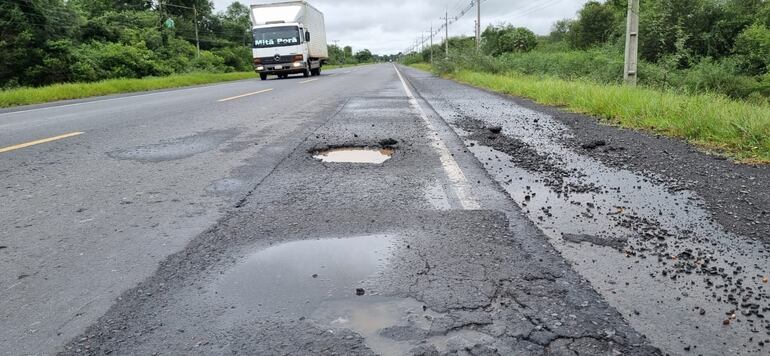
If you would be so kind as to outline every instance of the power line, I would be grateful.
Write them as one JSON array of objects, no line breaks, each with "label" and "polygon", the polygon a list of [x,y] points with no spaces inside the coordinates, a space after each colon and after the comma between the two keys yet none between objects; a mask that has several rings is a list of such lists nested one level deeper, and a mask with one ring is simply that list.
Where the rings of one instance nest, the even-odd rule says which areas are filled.
[{"label": "power line", "polygon": [[[456,3],[460,5],[455,16],[449,18],[449,20],[445,24],[433,29],[433,35],[439,35],[442,31],[446,31],[445,26],[450,26],[455,23],[473,9],[486,1],[487,0],[474,0],[466,1],[460,0]],[[529,4],[518,11],[510,18],[514,19],[520,19],[526,16],[533,14],[562,3],[565,0],[546,0],[541,2],[537,2],[533,4]],[[418,44],[407,49],[405,53],[410,53],[425,44],[418,39]],[[476,33],[480,36],[481,22],[477,15]],[[448,33],[445,39],[448,42]],[[465,5],[461,5],[464,1]]]},{"label": "power line", "polygon": [[535,5],[523,10],[517,14],[513,15],[513,18],[523,18],[523,17],[543,10],[558,4],[564,0],[548,0],[541,3],[535,4]]}]

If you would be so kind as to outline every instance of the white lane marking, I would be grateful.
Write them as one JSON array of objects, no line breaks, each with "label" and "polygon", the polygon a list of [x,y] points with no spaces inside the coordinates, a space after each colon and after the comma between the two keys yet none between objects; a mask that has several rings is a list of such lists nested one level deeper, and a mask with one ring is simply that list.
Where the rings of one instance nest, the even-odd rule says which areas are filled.
[{"label": "white lane marking", "polygon": [[[205,85],[197,86],[192,88],[176,89],[169,90],[159,89],[164,91],[150,93],[122,96],[117,98],[113,98],[98,100],[94,100],[70,104],[49,106],[47,107],[25,110],[0,113],[0,117],[45,110],[57,109],[70,107],[114,101],[156,95],[167,94],[171,94],[194,90],[203,89],[221,86],[225,86],[239,84],[250,79],[245,79],[247,80],[211,85]],[[121,94],[112,94],[116,96]],[[130,93],[122,93],[125,94],[132,94]],[[88,99],[87,97],[82,99]]]},{"label": "white lane marking", "polygon": [[443,168],[450,181],[452,189],[454,190],[463,208],[467,210],[476,210],[481,209],[481,205],[470,191],[468,182],[464,174],[456,161],[455,161],[447,147],[439,137],[436,129],[422,108],[417,101],[397,67],[394,65],[397,74],[409,99],[409,102],[412,107],[420,116],[426,124],[432,134],[429,135],[435,150],[439,155]]},{"label": "white lane marking", "polygon": [[299,84],[303,84],[313,82],[318,80],[318,78],[314,79],[312,79],[303,81],[298,83]]},{"label": "white lane marking", "polygon": [[222,99],[218,100],[218,102],[224,102],[241,98],[254,95],[263,93],[268,92],[274,90],[271,88],[267,88],[269,89],[266,89],[255,92],[248,93],[240,95]]}]

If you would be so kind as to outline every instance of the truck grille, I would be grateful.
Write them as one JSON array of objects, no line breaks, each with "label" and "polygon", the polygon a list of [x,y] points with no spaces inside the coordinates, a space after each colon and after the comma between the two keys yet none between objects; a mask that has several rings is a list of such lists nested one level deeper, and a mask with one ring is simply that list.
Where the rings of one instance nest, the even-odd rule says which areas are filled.
[{"label": "truck grille", "polygon": [[288,56],[261,57],[260,59],[262,64],[268,65],[273,64],[289,63],[293,61],[292,60],[294,56],[292,55],[286,55]]}]

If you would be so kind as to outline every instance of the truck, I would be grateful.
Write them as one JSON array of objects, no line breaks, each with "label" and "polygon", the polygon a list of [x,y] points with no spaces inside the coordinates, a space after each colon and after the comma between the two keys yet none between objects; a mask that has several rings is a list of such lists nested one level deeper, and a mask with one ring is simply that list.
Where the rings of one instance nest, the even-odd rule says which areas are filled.
[{"label": "truck", "polygon": [[267,80],[268,75],[276,75],[282,79],[287,77],[291,74],[301,74],[306,77],[320,75],[322,66],[328,56],[324,15],[306,1],[288,1],[251,5],[250,17],[252,24],[253,41],[252,46],[253,63],[255,72],[259,74],[261,80]]}]

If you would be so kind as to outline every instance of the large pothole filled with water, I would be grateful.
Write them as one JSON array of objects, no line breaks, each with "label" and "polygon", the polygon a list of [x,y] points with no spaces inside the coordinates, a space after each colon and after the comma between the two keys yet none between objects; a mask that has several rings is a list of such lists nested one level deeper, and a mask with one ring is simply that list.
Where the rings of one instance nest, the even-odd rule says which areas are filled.
[{"label": "large pothole filled with water", "polygon": [[310,313],[326,300],[350,297],[364,292],[360,287],[365,280],[375,275],[384,268],[391,254],[395,238],[386,234],[342,239],[329,239],[296,241],[270,247],[255,253],[226,273],[215,287],[216,293],[230,304],[239,306],[239,310],[257,314],[291,314],[302,316]]},{"label": "large pothole filled with water", "polygon": [[395,151],[393,148],[347,147],[341,147],[317,151],[312,154],[314,158],[326,163],[345,163],[368,164],[381,164],[393,157]]}]

